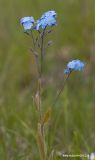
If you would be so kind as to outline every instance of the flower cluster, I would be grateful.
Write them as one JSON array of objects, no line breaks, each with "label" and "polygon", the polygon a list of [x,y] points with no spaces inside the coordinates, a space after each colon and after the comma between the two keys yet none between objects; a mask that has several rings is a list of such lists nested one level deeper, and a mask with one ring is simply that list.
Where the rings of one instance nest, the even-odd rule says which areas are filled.
[{"label": "flower cluster", "polygon": [[56,12],[54,11],[47,11],[49,12],[45,12],[42,16],[37,22],[36,30],[37,29],[38,31],[41,27],[43,29],[47,26],[52,26],[56,25]]},{"label": "flower cluster", "polygon": [[68,74],[72,71],[82,71],[84,69],[85,63],[79,60],[74,60],[70,61],[67,65],[67,69],[64,70],[64,73],[67,74]]},{"label": "flower cluster", "polygon": [[[33,29],[41,31],[39,30],[43,29],[42,30],[46,28],[48,26],[50,26],[51,27],[56,25],[57,24],[56,19],[57,14],[56,13],[54,10],[50,10],[50,11],[45,12],[41,17],[39,20],[35,21],[33,17],[25,17],[21,18],[20,22],[23,27],[24,27],[24,31],[27,32],[29,30],[33,30]],[[65,74],[70,74],[72,70],[73,71],[82,71],[84,69],[85,65],[85,63],[79,60],[74,60],[70,61],[67,65],[66,69],[64,71]]]},{"label": "flower cluster", "polygon": [[23,26],[25,31],[32,29],[34,29],[38,30],[46,28],[46,26],[55,26],[56,24],[56,15],[57,15],[55,11],[51,10],[52,11],[48,11],[43,14],[39,20],[35,21],[33,17],[28,17],[30,16],[21,18],[20,22],[22,26]]}]

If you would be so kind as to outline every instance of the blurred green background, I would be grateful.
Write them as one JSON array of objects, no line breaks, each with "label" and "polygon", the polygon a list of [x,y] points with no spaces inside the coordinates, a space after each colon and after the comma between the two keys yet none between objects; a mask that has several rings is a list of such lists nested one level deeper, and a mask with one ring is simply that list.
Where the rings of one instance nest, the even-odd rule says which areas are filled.
[{"label": "blurred green background", "polygon": [[55,96],[55,90],[62,85],[63,71],[67,62],[72,59],[80,59],[86,61],[87,63],[84,73],[77,72],[72,74],[57,104],[53,109],[53,111],[46,137],[49,154],[52,149],[59,151],[61,150],[70,153],[90,153],[95,151],[95,81],[95,43],[95,0],[47,0],[25,0],[21,1],[15,0],[0,0],[0,160],[28,160],[32,159],[34,160],[38,159],[38,152],[34,136],[37,122],[37,114],[33,105],[32,96],[35,93],[37,85],[35,79],[37,78],[36,71],[36,67],[32,55],[29,50],[32,41],[23,33],[23,28],[21,27],[19,22],[21,17],[28,16],[34,16],[37,20],[46,11],[51,10],[55,10],[58,14],[57,18],[58,24],[54,29],[47,39],[53,40],[53,44],[47,51],[44,70],[45,82],[44,93],[43,97],[44,101],[44,110],[51,105]]}]

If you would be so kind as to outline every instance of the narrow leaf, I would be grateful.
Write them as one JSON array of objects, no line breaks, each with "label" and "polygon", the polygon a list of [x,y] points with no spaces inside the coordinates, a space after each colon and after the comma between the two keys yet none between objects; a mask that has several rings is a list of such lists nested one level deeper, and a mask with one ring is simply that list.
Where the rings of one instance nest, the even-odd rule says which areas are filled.
[{"label": "narrow leaf", "polygon": [[49,118],[50,120],[52,110],[50,106],[47,111],[44,115],[43,118],[42,123],[44,126],[47,122],[48,124]]}]

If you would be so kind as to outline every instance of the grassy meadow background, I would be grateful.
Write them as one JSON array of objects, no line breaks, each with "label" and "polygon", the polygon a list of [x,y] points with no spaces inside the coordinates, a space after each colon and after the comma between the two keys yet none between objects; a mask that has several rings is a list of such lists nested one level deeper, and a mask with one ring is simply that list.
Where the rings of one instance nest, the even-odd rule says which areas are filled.
[{"label": "grassy meadow background", "polygon": [[55,90],[61,86],[63,77],[63,70],[69,60],[74,59],[80,59],[87,62],[86,69],[82,72],[74,72],[69,79],[68,83],[65,87],[64,91],[53,110],[51,119],[46,131],[46,137],[48,148],[48,154],[53,149],[59,151],[63,151],[67,153],[76,153],[74,154],[90,153],[95,151],[95,0],[31,0],[0,0],[0,160],[38,160],[39,156],[35,139],[35,133],[37,121],[37,115],[32,99],[33,94],[36,92],[37,86],[36,82],[37,74],[36,68],[33,57],[29,50],[31,46],[31,40],[23,33],[23,29],[19,22],[20,18],[27,16],[34,16],[37,20],[46,11],[51,10],[55,10],[58,14],[57,18],[58,24],[54,29],[51,35],[48,36],[48,39],[53,40],[53,44],[47,51],[44,70],[45,82],[43,97],[44,101],[43,106],[43,111],[53,103],[55,96]]}]

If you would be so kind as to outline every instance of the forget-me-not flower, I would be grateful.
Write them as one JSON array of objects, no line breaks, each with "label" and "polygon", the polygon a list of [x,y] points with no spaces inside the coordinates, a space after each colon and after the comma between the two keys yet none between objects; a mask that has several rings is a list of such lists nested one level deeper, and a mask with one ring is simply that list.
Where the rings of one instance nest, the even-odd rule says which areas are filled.
[{"label": "forget-me-not flower", "polygon": [[52,16],[56,18],[56,14],[57,15],[55,11],[53,10],[51,10],[46,12],[40,17],[43,18],[44,18],[48,16]]},{"label": "forget-me-not flower", "polygon": [[67,65],[67,69],[64,70],[65,75],[66,74],[69,74],[71,70],[72,72],[73,70],[76,71],[82,71],[84,69],[85,63],[79,60],[74,60],[70,61]]},{"label": "forget-me-not flower", "polygon": [[35,22],[33,17],[28,17],[30,16],[21,18],[20,22],[24,28],[25,32],[26,31],[30,29],[32,29],[34,22]]},{"label": "forget-me-not flower", "polygon": [[54,11],[47,11],[49,12],[45,12],[37,22],[36,29],[37,30],[39,30],[41,27],[43,29],[47,26],[52,26],[56,25],[56,12]]}]

